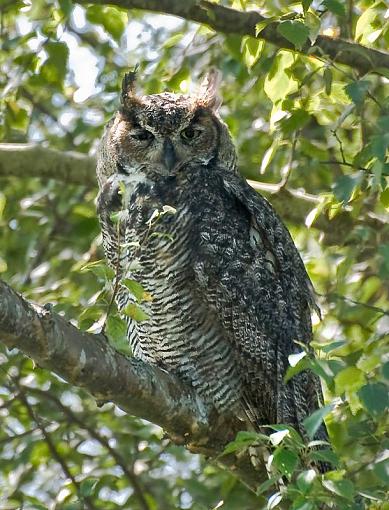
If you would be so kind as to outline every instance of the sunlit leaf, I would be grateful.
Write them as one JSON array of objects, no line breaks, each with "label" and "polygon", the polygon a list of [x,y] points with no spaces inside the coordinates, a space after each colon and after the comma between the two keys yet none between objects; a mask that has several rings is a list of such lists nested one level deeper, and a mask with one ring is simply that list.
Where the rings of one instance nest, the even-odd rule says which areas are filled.
[{"label": "sunlit leaf", "polygon": [[274,60],[271,68],[265,79],[264,88],[266,95],[270,98],[273,103],[277,103],[291,93],[297,90],[298,86],[298,82],[291,74],[287,72],[289,68],[294,62],[294,57],[290,52],[280,51]]},{"label": "sunlit leaf", "polygon": [[152,300],[152,296],[147,292],[146,292],[141,284],[135,280],[127,278],[123,279],[122,283],[126,286],[137,301],[139,303],[145,300],[148,301]]},{"label": "sunlit leaf", "polygon": [[149,315],[138,305],[134,303],[130,303],[124,308],[123,313],[138,322],[146,321],[149,319]]},{"label": "sunlit leaf", "polygon": [[342,394],[346,391],[354,392],[360,389],[365,382],[365,375],[363,371],[354,366],[350,366],[340,371],[335,377],[335,383],[338,395]]}]

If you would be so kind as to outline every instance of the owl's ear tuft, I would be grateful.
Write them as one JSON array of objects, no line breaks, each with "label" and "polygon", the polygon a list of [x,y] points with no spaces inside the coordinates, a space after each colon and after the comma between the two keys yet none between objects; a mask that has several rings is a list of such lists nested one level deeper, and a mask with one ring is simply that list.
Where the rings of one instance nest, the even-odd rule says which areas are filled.
[{"label": "owl's ear tuft", "polygon": [[120,100],[122,105],[126,106],[130,104],[134,101],[135,97],[135,86],[139,64],[136,64],[133,69],[133,70],[125,74],[122,83],[122,87]]},{"label": "owl's ear tuft", "polygon": [[221,106],[222,100],[219,94],[219,87],[221,80],[221,73],[215,68],[211,68],[201,83],[197,93],[198,102],[202,105],[216,112],[219,108]]}]

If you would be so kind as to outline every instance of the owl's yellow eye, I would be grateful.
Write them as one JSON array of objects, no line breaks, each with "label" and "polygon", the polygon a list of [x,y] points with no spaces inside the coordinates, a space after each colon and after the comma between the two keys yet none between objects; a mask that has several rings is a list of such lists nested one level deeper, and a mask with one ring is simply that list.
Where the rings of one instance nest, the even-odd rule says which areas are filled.
[{"label": "owl's yellow eye", "polygon": [[189,126],[181,132],[181,137],[185,140],[189,141],[193,140],[198,137],[201,133],[201,129],[197,129],[191,126]]},{"label": "owl's yellow eye", "polygon": [[154,135],[150,132],[146,130],[141,130],[131,134],[130,136],[135,139],[141,141],[148,141],[154,138]]}]

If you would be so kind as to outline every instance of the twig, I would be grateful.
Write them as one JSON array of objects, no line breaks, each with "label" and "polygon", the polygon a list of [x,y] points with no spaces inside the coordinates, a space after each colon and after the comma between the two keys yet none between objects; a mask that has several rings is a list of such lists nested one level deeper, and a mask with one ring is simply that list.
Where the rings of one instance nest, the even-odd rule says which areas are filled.
[{"label": "twig", "polygon": [[95,507],[88,496],[83,496],[81,490],[80,485],[75,478],[71,472],[65,461],[58,451],[54,442],[39,417],[37,416],[32,407],[29,403],[23,389],[19,385],[19,398],[22,402],[26,409],[29,416],[37,425],[41,431],[44,437],[50,451],[53,457],[58,462],[67,478],[71,480],[73,486],[80,500],[86,503],[87,508],[91,510],[95,510]]},{"label": "twig", "polygon": [[389,316],[389,311],[379,307],[365,303],[357,301],[337,293],[320,294],[318,293],[319,296],[330,299],[333,298],[344,301],[360,306],[370,309],[378,313]]},{"label": "twig", "polygon": [[109,304],[107,309],[106,316],[104,323],[102,327],[102,332],[104,335],[106,329],[107,321],[109,316],[119,288],[120,278],[119,272],[120,268],[121,248],[120,224],[120,218],[117,224],[117,259],[115,269],[115,277],[114,286]]},{"label": "twig", "polygon": [[77,416],[72,410],[62,404],[62,402],[54,395],[48,392],[46,392],[38,388],[28,388],[29,392],[37,394],[54,402],[59,409],[68,416],[68,418],[80,427],[86,430],[90,435],[92,437],[108,450],[110,454],[115,461],[117,465],[121,467],[130,484],[131,484],[143,510],[150,510],[150,507],[143,494],[142,488],[136,475],[127,467],[125,459],[121,456],[119,452],[110,446],[109,441]]},{"label": "twig", "polygon": [[342,142],[339,137],[336,130],[332,130],[331,132],[336,139],[339,145],[340,152],[342,157],[342,163],[348,165],[347,161],[346,161],[343,149],[343,145]]},{"label": "twig", "polygon": [[39,427],[35,427],[33,428],[18,434],[10,435],[12,436],[8,435],[4,438],[2,439],[0,439],[0,445],[8,443],[11,441],[18,439],[20,439],[26,436],[34,433],[35,431],[40,430]]},{"label": "twig", "polygon": [[295,155],[295,152],[298,138],[299,130],[294,132],[293,140],[289,158],[288,167],[279,184],[279,188],[280,190],[286,186],[288,182],[293,168],[292,167]]},{"label": "twig", "polygon": [[345,166],[352,168],[353,168],[356,170],[361,170],[371,173],[371,170],[365,167],[353,165],[353,164],[346,161],[330,160],[326,160],[324,161],[322,160],[318,162],[322,164],[333,164]]}]

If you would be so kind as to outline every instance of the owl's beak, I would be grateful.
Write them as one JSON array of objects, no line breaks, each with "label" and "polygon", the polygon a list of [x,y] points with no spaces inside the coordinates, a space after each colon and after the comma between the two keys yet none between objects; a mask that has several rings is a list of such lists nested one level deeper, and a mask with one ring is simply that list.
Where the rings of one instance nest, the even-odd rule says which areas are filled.
[{"label": "owl's beak", "polygon": [[166,168],[170,171],[174,168],[177,162],[177,159],[175,151],[172,143],[170,139],[168,139],[168,138],[164,140],[163,149],[163,162]]}]

